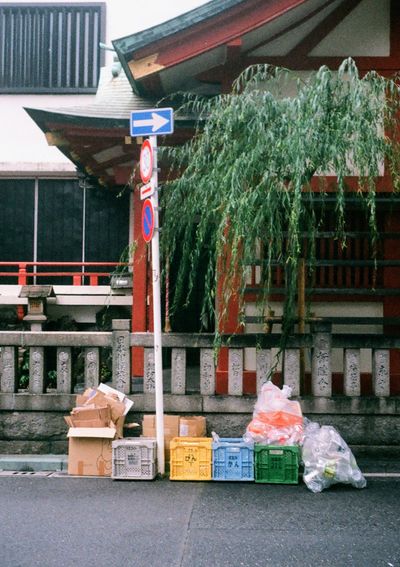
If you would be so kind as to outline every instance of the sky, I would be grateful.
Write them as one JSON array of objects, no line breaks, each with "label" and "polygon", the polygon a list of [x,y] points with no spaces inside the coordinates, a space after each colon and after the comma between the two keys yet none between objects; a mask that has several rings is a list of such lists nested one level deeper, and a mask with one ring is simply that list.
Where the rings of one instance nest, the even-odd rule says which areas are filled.
[{"label": "sky", "polygon": [[119,4],[126,17],[122,20],[120,19],[112,26],[111,39],[115,39],[127,35],[149,28],[189,11],[201,5],[206,4],[209,0],[108,0],[108,4],[112,5],[113,11]]}]

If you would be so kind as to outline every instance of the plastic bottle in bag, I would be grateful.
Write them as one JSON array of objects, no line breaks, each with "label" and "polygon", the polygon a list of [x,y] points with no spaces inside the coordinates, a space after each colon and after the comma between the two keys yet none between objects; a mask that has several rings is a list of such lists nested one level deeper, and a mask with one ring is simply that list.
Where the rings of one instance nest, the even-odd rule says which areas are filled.
[{"label": "plastic bottle in bag", "polygon": [[318,423],[312,422],[305,420],[305,425],[304,440],[302,448],[302,458],[304,465],[304,470],[303,479],[308,488],[313,492],[320,492],[332,485],[338,483],[350,484],[357,488],[364,488],[366,485],[366,481],[360,470],[352,453],[348,446],[333,426],[324,426],[320,427]]}]

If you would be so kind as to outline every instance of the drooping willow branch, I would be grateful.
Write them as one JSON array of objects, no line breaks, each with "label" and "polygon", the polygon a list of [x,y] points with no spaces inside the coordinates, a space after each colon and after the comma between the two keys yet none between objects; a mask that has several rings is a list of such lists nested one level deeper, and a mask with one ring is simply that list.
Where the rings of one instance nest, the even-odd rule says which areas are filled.
[{"label": "drooping willow branch", "polygon": [[[310,185],[315,177],[335,176],[335,192],[336,238],[345,246],[347,177],[358,175],[357,195],[364,203],[372,244],[378,237],[376,214],[376,183],[384,164],[394,189],[399,189],[399,150],[396,114],[399,104],[399,90],[395,81],[371,72],[361,78],[353,61],[347,58],[336,73],[324,66],[308,77],[298,78],[288,70],[264,65],[250,66],[235,82],[231,93],[207,99],[187,95],[180,113],[198,117],[199,126],[193,138],[185,146],[163,149],[172,164],[172,175],[163,192],[164,221],[161,242],[162,250],[172,256],[179,251],[179,264],[172,308],[189,301],[200,265],[205,265],[202,317],[215,310],[215,295],[218,278],[217,266],[224,265],[223,304],[228,306],[235,280],[243,302],[248,266],[254,262],[256,248],[261,243],[263,251],[260,269],[262,294],[261,309],[266,306],[272,287],[272,273],[277,262],[285,268],[284,329],[289,330],[296,315],[297,272],[300,259],[305,258],[312,269],[315,259],[315,238],[324,216],[315,203],[315,187]],[[308,236],[309,246],[304,247],[304,231]],[[319,198],[325,193],[320,187]]]}]

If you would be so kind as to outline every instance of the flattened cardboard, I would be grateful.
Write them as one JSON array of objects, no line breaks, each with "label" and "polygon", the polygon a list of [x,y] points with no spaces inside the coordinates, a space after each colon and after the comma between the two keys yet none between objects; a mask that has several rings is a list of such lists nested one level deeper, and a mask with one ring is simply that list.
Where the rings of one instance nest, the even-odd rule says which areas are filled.
[{"label": "flattened cardboard", "polygon": [[124,405],[124,414],[122,415],[126,415],[132,407],[133,405],[133,401],[129,400],[123,393],[107,385],[102,383],[98,386],[97,390],[107,395],[113,396],[113,395],[117,397]]},{"label": "flattened cardboard", "polygon": [[71,415],[73,423],[73,426],[78,427],[76,421],[82,422],[87,421],[97,421],[101,422],[97,427],[108,427],[110,423],[111,417],[111,411],[110,407],[104,404],[102,407],[88,407],[82,406],[84,407],[73,408]]},{"label": "flattened cardboard", "polygon": [[73,427],[69,429],[67,436],[69,438],[105,438],[112,439],[115,437],[116,429],[111,427],[101,427],[97,428],[83,427]]},{"label": "flattened cardboard", "polygon": [[69,427],[73,427],[73,424],[71,416],[64,416],[64,419],[66,423],[68,426]]},{"label": "flattened cardboard", "polygon": [[179,424],[179,436],[184,437],[206,437],[206,418],[203,416],[181,416]]},{"label": "flattened cardboard", "polygon": [[100,419],[87,420],[83,420],[77,419],[74,417],[75,418],[71,418],[72,424],[71,428],[72,427],[77,428],[102,428],[108,426],[111,422],[105,423],[105,421]]}]

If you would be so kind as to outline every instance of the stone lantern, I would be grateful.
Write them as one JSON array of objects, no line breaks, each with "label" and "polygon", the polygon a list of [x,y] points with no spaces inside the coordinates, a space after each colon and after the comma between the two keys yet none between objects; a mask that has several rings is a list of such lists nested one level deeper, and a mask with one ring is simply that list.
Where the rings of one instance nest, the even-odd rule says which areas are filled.
[{"label": "stone lantern", "polygon": [[31,331],[41,331],[43,325],[47,320],[46,309],[48,297],[56,297],[52,285],[24,285],[21,289],[19,297],[26,298],[28,299],[28,305],[27,314],[23,320],[30,323]]}]

